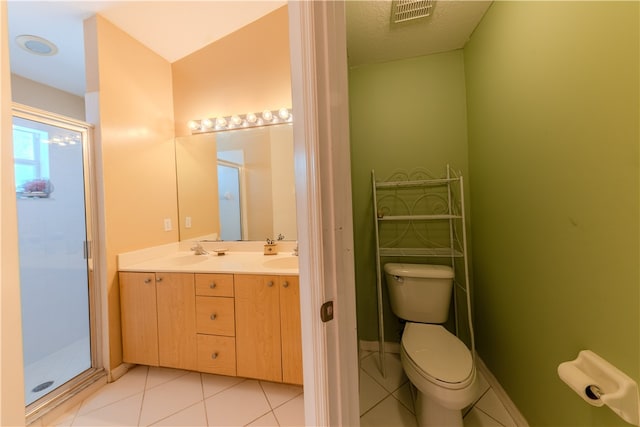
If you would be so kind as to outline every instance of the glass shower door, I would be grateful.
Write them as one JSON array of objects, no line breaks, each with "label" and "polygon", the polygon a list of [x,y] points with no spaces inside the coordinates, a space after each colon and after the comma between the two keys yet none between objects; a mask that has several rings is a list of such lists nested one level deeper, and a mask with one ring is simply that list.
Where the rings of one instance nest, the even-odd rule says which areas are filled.
[{"label": "glass shower door", "polygon": [[58,123],[55,119],[14,112],[13,124],[14,158],[17,205],[25,383],[25,400],[27,405],[40,404],[49,396],[62,393],[74,385],[74,380],[95,370],[95,358],[92,353],[91,292],[90,223],[88,213],[87,161],[86,156],[88,127],[84,129],[65,122]]}]

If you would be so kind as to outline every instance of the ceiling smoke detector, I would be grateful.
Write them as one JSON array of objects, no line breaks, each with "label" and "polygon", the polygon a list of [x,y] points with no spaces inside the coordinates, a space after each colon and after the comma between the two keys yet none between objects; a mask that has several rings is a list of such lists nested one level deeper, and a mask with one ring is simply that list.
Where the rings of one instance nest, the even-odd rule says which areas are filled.
[{"label": "ceiling smoke detector", "polygon": [[26,51],[33,54],[43,56],[51,56],[55,55],[59,51],[56,45],[50,41],[41,37],[32,35],[20,35],[15,38],[17,45]]},{"label": "ceiling smoke detector", "polygon": [[399,23],[411,20],[430,16],[433,8],[433,0],[393,0],[392,5],[391,18],[393,23]]}]

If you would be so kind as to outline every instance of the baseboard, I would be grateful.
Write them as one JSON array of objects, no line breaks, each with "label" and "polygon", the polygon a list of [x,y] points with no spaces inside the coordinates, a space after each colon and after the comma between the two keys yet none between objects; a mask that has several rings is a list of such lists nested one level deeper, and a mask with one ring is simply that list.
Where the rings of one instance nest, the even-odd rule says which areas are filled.
[{"label": "baseboard", "polygon": [[135,366],[135,365],[127,363],[123,363],[121,364],[115,368],[111,369],[109,372],[108,378],[108,382],[114,382],[128,372],[128,370]]},{"label": "baseboard", "polygon": [[484,363],[480,357],[476,354],[476,365],[478,369],[484,377],[489,385],[514,421],[517,427],[529,427],[529,424],[497,380]]}]

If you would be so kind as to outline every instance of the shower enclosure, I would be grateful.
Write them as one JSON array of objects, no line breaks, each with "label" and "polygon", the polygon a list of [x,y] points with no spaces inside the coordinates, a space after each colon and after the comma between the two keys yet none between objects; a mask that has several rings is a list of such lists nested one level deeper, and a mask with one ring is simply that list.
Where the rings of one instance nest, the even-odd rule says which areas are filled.
[{"label": "shower enclosure", "polygon": [[27,421],[57,402],[62,401],[103,374],[97,357],[94,308],[97,295],[93,289],[95,272],[92,238],[93,220],[90,161],[90,125],[35,109],[14,105],[13,126],[14,159],[17,205],[25,386],[25,401],[27,405]]}]

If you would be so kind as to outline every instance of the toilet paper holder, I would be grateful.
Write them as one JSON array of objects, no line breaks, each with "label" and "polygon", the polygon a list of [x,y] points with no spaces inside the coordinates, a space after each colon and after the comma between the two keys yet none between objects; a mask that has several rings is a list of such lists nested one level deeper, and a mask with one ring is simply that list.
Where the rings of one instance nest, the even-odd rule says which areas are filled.
[{"label": "toilet paper holder", "polygon": [[601,357],[589,350],[582,350],[575,360],[564,362],[558,366],[558,376],[584,400],[591,405],[599,407],[606,405],[627,422],[636,426],[640,425],[640,400],[637,383],[621,371]]}]

